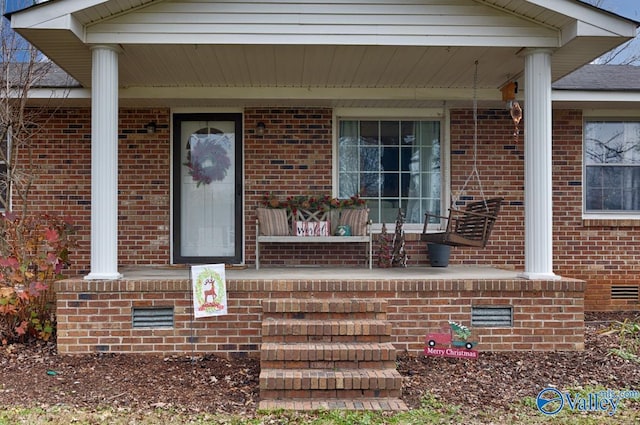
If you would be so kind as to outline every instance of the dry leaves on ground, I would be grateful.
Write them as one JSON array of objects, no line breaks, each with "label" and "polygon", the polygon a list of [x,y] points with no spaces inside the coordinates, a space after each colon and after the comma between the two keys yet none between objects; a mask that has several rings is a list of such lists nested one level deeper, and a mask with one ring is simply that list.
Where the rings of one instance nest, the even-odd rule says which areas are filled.
[{"label": "dry leaves on ground", "polygon": [[[206,412],[221,412],[246,416],[254,415],[259,397],[259,362],[254,359],[225,359],[211,355],[197,357],[111,354],[79,355],[57,355],[54,343],[0,347],[0,406],[40,406],[63,405],[86,409],[94,409],[106,406],[144,411],[158,408],[187,413]],[[534,352],[482,353],[477,361],[472,360],[400,355],[397,368],[404,377],[403,398],[411,408],[419,408],[424,397],[431,397],[450,405],[458,405],[467,412],[497,409],[507,412],[526,397],[535,397],[539,391],[549,386],[562,388],[598,387],[610,389],[640,389],[640,365],[608,353],[618,343],[615,335],[604,336],[597,333],[614,320],[638,316],[631,314],[587,314],[585,352]]]}]

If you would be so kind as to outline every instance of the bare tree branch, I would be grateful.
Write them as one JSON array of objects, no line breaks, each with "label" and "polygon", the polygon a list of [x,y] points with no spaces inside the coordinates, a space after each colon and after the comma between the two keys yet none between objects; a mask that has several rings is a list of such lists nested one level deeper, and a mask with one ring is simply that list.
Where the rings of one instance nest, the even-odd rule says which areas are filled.
[{"label": "bare tree branch", "polygon": [[[640,65],[640,40],[637,33],[636,38],[632,39],[594,60],[593,63],[598,64],[638,65]],[[580,0],[582,1],[602,9],[607,9],[605,6],[605,0]]]},{"label": "bare tree branch", "polygon": [[27,214],[29,204],[28,199],[34,185],[40,174],[40,166],[34,160],[34,141],[52,115],[56,108],[51,99],[38,107],[30,105],[30,93],[34,87],[43,86],[54,65],[36,49],[8,27],[6,20],[0,27],[2,38],[0,50],[0,207],[6,211],[12,210],[14,205],[19,205],[23,216]]}]

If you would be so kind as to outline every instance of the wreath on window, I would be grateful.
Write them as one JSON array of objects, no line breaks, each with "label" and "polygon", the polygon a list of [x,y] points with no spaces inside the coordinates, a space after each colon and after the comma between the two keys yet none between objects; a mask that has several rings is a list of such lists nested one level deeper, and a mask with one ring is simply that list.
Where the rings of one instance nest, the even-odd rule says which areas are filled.
[{"label": "wreath on window", "polygon": [[212,137],[200,138],[192,136],[192,140],[188,143],[190,150],[187,155],[188,162],[184,163],[189,169],[189,173],[192,177],[193,181],[197,182],[197,188],[202,184],[209,184],[213,181],[222,181],[226,176],[230,166],[231,162],[227,154],[227,150],[219,142],[220,137]]}]

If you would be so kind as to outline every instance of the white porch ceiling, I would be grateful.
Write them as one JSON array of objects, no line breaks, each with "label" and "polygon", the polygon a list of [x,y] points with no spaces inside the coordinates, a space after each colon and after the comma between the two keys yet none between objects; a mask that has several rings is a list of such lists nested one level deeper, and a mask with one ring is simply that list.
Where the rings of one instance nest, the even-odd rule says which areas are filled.
[{"label": "white porch ceiling", "polygon": [[471,87],[474,73],[474,61],[478,60],[481,71],[478,76],[479,86],[495,88],[516,75],[522,69],[522,59],[517,56],[517,48],[467,48],[396,46],[365,46],[235,45],[156,45],[152,46],[126,45],[120,57],[120,78],[123,86],[179,87],[184,86],[248,87],[373,88],[448,88]]}]

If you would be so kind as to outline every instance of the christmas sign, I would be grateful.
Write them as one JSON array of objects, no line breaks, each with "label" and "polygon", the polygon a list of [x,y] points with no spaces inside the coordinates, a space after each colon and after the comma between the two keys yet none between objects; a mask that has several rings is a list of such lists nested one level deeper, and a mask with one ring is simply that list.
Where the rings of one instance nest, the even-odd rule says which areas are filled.
[{"label": "christmas sign", "polygon": [[425,342],[424,354],[428,356],[435,356],[457,358],[461,358],[478,359],[478,351],[471,349],[478,343],[468,341],[471,334],[469,328],[461,324],[449,320],[447,328],[447,326],[441,328],[439,332],[430,333],[426,335]]},{"label": "christmas sign", "polygon": [[210,265],[192,266],[191,271],[193,292],[194,314],[195,318],[207,317],[227,314],[227,300],[225,274],[225,264],[214,264]]}]

